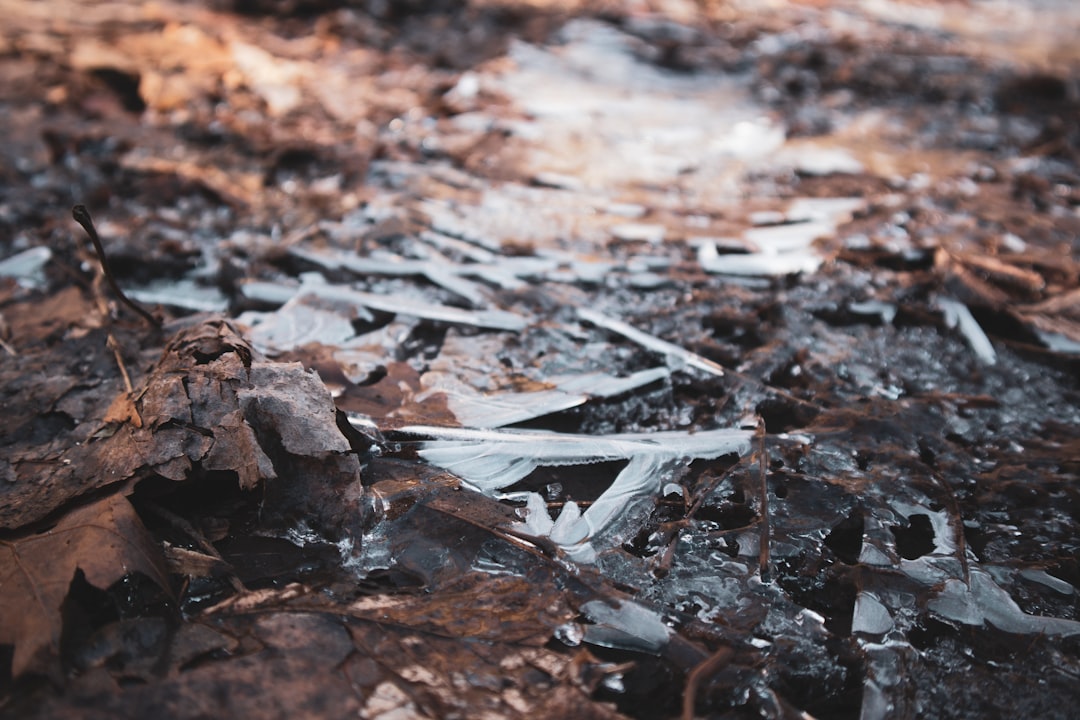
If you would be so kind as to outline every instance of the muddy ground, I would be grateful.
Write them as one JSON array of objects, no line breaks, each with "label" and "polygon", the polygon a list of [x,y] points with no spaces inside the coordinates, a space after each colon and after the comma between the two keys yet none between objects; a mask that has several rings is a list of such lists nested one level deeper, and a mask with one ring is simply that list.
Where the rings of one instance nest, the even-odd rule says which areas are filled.
[{"label": "muddy ground", "polygon": [[[0,0],[0,394],[0,713],[5,717],[778,717],[1070,718],[1080,697],[1080,402],[1080,167],[1079,13],[1065,1],[841,2],[228,0],[154,3]],[[108,258],[103,265],[71,206],[86,206]]]}]

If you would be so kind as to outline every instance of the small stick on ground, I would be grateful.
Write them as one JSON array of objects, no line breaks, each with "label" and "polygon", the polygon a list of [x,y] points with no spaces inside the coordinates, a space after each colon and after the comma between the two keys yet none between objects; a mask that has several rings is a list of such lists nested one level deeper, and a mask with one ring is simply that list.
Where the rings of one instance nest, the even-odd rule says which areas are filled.
[{"label": "small stick on ground", "polygon": [[733,651],[730,647],[724,646],[707,659],[698,665],[689,673],[683,697],[682,720],[692,720],[695,716],[695,704],[697,692],[703,679],[728,664],[733,656]]},{"label": "small stick on ground", "polygon": [[123,380],[126,391],[129,395],[133,394],[133,387],[124,362],[121,355],[119,345],[112,333],[107,334],[107,346],[113,353]]},{"label": "small stick on ground", "polygon": [[104,249],[89,212],[84,205],[75,205],[72,210],[72,218],[81,225],[90,238],[93,244],[105,277],[111,289],[122,302],[156,328],[161,328],[161,322],[145,309],[129,298],[125,294],[119,286],[111,272],[106,257]]},{"label": "small stick on ground", "polygon": [[771,577],[770,568],[770,527],[767,476],[767,464],[768,460],[765,445],[765,426],[764,419],[759,417],[758,421],[757,434],[759,443],[758,452],[759,476],[759,485],[761,512],[761,535],[759,543],[759,571],[763,582],[769,582]]}]

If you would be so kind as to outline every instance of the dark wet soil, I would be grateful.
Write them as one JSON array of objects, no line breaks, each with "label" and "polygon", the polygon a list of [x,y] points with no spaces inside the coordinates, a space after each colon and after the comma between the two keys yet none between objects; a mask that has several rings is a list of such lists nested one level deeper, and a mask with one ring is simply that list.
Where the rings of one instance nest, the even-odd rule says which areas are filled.
[{"label": "dark wet soil", "polygon": [[[1080,263],[1080,61],[1072,42],[1080,17],[1068,3],[929,2],[744,4],[703,2],[169,2],[149,4],[53,0],[0,5],[0,282],[0,544],[0,714],[12,717],[198,716],[419,717],[1071,717],[1080,695]],[[746,446],[724,454],[656,449],[656,487],[588,538],[591,555],[524,520],[528,492],[555,516],[597,506],[652,450],[602,451],[605,435],[659,433],[675,448],[710,430],[761,427]],[[474,447],[517,479],[489,488],[431,453],[457,429],[535,431],[536,445],[510,456],[495,434]],[[118,300],[70,211],[78,203],[93,212],[116,281],[162,325],[146,322]],[[549,432],[587,452],[557,462]],[[643,341],[593,312],[654,337]]]}]

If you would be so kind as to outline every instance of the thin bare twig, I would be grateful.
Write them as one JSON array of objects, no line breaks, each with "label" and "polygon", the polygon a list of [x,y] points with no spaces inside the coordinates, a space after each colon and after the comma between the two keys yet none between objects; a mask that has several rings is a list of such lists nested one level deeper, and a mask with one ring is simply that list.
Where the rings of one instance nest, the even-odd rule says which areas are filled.
[{"label": "thin bare twig", "polygon": [[104,249],[89,212],[82,204],[73,206],[72,213],[73,219],[82,226],[92,242],[97,255],[105,277],[110,287],[119,299],[131,309],[156,328],[161,328],[161,322],[150,313],[126,295],[119,286],[110,270]]},{"label": "thin bare twig", "polygon": [[126,391],[129,395],[133,394],[133,387],[124,362],[121,355],[119,345],[112,333],[107,334],[107,346],[113,353],[124,383]]},{"label": "thin bare twig", "polygon": [[759,446],[758,450],[760,502],[762,519],[761,526],[761,535],[759,543],[759,569],[762,581],[770,582],[770,529],[767,475],[767,457],[765,445],[765,424],[764,419],[759,417],[757,431]]},{"label": "thin bare twig", "polygon": [[728,664],[734,654],[730,647],[724,646],[707,659],[698,665],[689,673],[683,697],[682,720],[693,720],[695,713],[695,702],[698,689],[703,679]]}]

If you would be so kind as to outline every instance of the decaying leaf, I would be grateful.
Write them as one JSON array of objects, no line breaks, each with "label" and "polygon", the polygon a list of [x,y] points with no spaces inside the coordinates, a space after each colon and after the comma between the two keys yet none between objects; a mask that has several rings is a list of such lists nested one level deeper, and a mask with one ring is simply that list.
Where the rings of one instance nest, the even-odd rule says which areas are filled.
[{"label": "decaying leaf", "polygon": [[350,489],[359,493],[359,464],[336,424],[336,412],[329,393],[317,375],[306,371],[299,363],[266,363],[227,321],[211,320],[180,332],[167,346],[160,362],[148,376],[135,406],[145,426],[124,425],[102,443],[101,460],[107,475],[117,480],[136,479],[152,473],[181,482],[195,469],[235,473],[241,488],[249,490],[267,480],[281,481],[267,491],[268,515],[332,514],[326,525],[339,527],[344,512],[342,498]]},{"label": "decaying leaf", "polygon": [[14,645],[12,672],[16,677],[30,670],[41,670],[58,651],[62,625],[61,608],[76,570],[81,570],[89,584],[102,589],[133,573],[142,573],[166,590],[169,586],[160,551],[127,500],[121,496],[113,496],[67,514],[52,530],[0,543],[0,644]]}]

